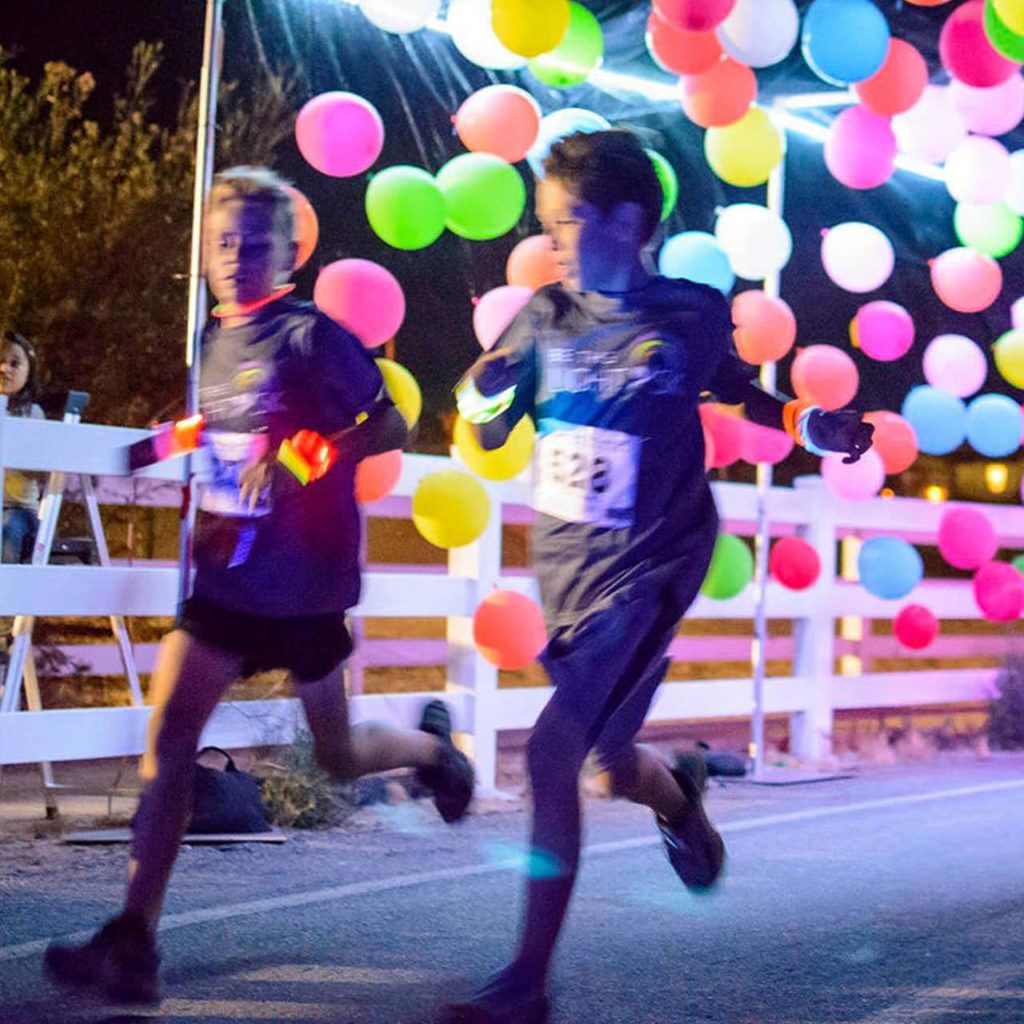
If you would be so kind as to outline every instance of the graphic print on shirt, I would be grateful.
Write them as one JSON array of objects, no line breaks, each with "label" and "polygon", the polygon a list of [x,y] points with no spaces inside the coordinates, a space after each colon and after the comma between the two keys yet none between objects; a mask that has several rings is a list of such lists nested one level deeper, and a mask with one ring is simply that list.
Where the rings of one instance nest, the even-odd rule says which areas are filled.
[{"label": "graphic print on shirt", "polygon": [[201,388],[201,405],[206,425],[202,437],[210,455],[211,477],[200,490],[199,508],[218,515],[245,518],[265,517],[271,510],[269,483],[251,506],[248,499],[244,502],[240,498],[240,477],[244,469],[268,453],[267,415],[274,410],[277,396],[271,367],[261,361],[241,364],[231,382]]},{"label": "graphic print on shirt", "polygon": [[679,392],[683,386],[677,347],[651,331],[602,348],[593,335],[582,344],[554,343],[541,347],[545,389],[549,397],[543,404],[560,415],[540,415],[533,505],[540,512],[566,521],[612,528],[627,528],[633,525],[637,482],[643,437],[630,432],[595,425],[624,411],[629,404]]}]

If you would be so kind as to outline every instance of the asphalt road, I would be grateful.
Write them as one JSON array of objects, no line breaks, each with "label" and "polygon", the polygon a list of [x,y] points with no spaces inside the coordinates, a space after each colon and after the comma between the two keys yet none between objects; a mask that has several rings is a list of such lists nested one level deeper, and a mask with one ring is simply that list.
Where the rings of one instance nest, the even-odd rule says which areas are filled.
[{"label": "asphalt road", "polygon": [[[782,788],[736,785],[713,791],[708,802],[726,837],[730,858],[727,876],[716,895],[696,899],[680,886],[664,859],[647,811],[601,801],[588,802],[588,852],[553,977],[553,1024],[775,1024],[1024,1023],[1024,757],[1003,755],[986,762],[961,759],[873,771],[848,780]],[[377,822],[324,834],[295,835],[281,848],[186,849],[175,876],[162,934],[165,998],[159,1010],[131,1012],[65,996],[40,979],[41,950],[48,938],[82,931],[101,919],[117,901],[124,850],[66,847],[50,840],[8,839],[0,877],[0,1020],[6,1024],[269,1021],[344,1024],[430,1024],[443,1006],[505,961],[514,937],[519,898],[518,861],[526,818],[516,807],[482,813],[452,830],[441,825],[428,804],[381,808]]]}]

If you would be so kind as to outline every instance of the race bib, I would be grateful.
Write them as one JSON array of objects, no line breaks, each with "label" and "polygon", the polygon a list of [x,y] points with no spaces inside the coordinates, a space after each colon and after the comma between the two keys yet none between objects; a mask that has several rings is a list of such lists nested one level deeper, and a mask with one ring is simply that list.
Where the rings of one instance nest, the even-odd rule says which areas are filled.
[{"label": "race bib", "polygon": [[208,430],[203,434],[203,441],[209,452],[210,475],[202,487],[199,498],[199,507],[205,511],[223,516],[250,518],[266,516],[270,511],[270,486],[265,487],[252,508],[240,500],[240,476],[245,467],[263,457],[268,450],[269,442],[266,434]]},{"label": "race bib", "polygon": [[534,505],[537,511],[567,521],[614,528],[630,527],[633,523],[637,476],[641,439],[623,432],[546,420],[541,422],[542,435],[538,442],[535,470]]}]

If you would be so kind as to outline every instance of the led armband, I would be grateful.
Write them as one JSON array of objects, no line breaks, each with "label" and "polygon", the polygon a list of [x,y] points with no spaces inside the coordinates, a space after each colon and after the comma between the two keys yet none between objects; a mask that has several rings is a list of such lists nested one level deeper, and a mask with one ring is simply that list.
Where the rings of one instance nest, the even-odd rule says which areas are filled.
[{"label": "led armband", "polygon": [[822,456],[832,453],[830,449],[824,449],[815,444],[809,434],[809,422],[813,413],[821,411],[818,407],[809,402],[801,400],[792,400],[783,407],[783,424],[784,428],[797,444],[813,455]]},{"label": "led armband", "polygon": [[195,451],[199,446],[204,423],[203,414],[196,414],[179,421],[159,424],[154,433],[140,441],[127,447],[129,473],[151,465]]},{"label": "led armband", "polygon": [[516,387],[513,385],[494,395],[487,396],[480,393],[472,377],[467,376],[455,389],[456,401],[460,416],[469,423],[482,424],[492,421],[510,408],[515,397]]},{"label": "led armband", "polygon": [[313,482],[323,477],[335,462],[337,457],[337,450],[328,440],[314,431],[302,430],[280,444],[277,455],[277,461],[286,469],[303,485]]}]

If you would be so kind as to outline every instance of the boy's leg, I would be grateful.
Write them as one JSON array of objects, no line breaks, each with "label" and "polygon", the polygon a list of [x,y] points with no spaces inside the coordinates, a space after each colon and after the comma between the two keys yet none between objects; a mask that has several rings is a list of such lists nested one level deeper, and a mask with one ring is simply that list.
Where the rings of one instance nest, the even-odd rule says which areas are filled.
[{"label": "boy's leg", "polygon": [[327,772],[340,781],[348,781],[368,774],[404,767],[416,768],[434,791],[436,805],[445,820],[451,822],[463,817],[472,796],[474,783],[473,770],[467,759],[451,742],[447,710],[437,702],[431,702],[426,709],[435,713],[436,725],[425,712],[423,725],[417,730],[404,729],[382,723],[362,722],[352,726],[349,722],[343,663],[339,663],[318,681],[298,682],[297,687],[313,737],[318,762]]}]

